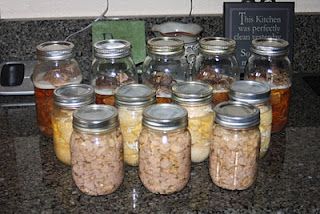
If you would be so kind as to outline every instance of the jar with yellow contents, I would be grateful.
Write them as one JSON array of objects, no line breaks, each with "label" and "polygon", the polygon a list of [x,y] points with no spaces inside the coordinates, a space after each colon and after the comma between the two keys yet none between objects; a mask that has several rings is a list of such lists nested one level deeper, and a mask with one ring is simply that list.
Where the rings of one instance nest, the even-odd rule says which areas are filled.
[{"label": "jar with yellow contents", "polygon": [[71,84],[69,85],[61,86],[54,90],[54,106],[53,111],[51,116],[53,131],[53,136],[54,150],[56,155],[59,160],[65,164],[69,165],[71,164],[70,145],[70,139],[73,129],[72,127],[73,111],[83,106],[88,105],[93,103],[95,98],[94,94],[94,90],[92,86],[84,84]]},{"label": "jar with yellow contents", "polygon": [[264,156],[268,150],[270,142],[271,135],[272,121],[272,108],[270,102],[270,92],[271,90],[268,84],[255,81],[237,81],[231,85],[230,90],[229,96],[231,100],[237,101],[246,102],[255,106],[260,110],[260,122],[259,129],[261,134],[260,157]]},{"label": "jar with yellow contents", "polygon": [[212,134],[212,130],[214,118],[214,113],[212,107],[212,94],[213,88],[208,84],[200,82],[193,81],[189,82],[184,82],[175,84],[172,88],[172,98],[174,102],[183,107],[188,111],[188,128],[190,132],[191,136],[191,158],[192,162],[201,162],[208,158],[210,150],[210,145]]},{"label": "jar with yellow contents", "polygon": [[133,166],[137,166],[138,164],[139,151],[138,146],[138,140],[142,127],[142,114],[144,109],[148,106],[155,103],[156,99],[155,90],[145,85],[141,84],[130,84],[121,86],[117,89],[115,95],[116,101],[115,101],[119,116],[120,126],[123,138],[124,150],[124,160],[126,164]]}]

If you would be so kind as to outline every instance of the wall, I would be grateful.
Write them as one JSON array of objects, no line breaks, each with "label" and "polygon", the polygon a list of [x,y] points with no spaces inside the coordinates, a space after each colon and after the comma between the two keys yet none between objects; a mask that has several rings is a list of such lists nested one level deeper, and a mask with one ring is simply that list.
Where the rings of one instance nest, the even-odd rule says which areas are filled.
[{"label": "wall", "polygon": [[[106,0],[42,0],[0,0],[0,13],[2,19],[22,19],[24,18],[33,19],[79,17],[92,17],[100,15],[106,6]],[[154,16],[169,15],[176,16],[187,15],[190,10],[190,0],[109,0],[110,6],[107,16],[117,17],[122,16]],[[240,2],[240,0],[193,0],[193,15],[205,15],[222,14],[223,10],[223,2]],[[283,2],[288,1],[295,1],[295,11],[298,13],[320,13],[320,0],[282,0]]]}]

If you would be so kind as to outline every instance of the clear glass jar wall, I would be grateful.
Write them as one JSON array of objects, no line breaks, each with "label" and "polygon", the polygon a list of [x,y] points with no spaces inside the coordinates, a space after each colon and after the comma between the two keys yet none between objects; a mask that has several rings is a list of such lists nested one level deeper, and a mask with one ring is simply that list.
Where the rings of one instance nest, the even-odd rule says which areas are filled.
[{"label": "clear glass jar wall", "polygon": [[100,41],[94,44],[94,55],[95,57],[92,64],[92,71],[91,84],[95,87],[96,97],[96,103],[99,104],[115,105],[115,99],[114,95],[116,88],[122,85],[133,83],[137,83],[137,77],[135,65],[131,57],[131,45],[128,41],[115,39],[106,40]]},{"label": "clear glass jar wall", "polygon": [[173,104],[155,104],[146,108],[143,114],[143,127],[139,139],[139,177],[145,187],[150,191],[154,193],[165,194],[170,194],[181,190],[185,187],[189,180],[191,167],[191,138],[187,128],[187,113],[185,109]]},{"label": "clear glass jar wall", "polygon": [[198,57],[197,62],[199,69],[193,76],[193,79],[196,80],[202,81],[209,84],[213,87],[213,101],[214,105],[229,99],[228,96],[229,87],[234,81],[239,80],[240,76],[238,63],[234,54],[235,52],[236,42],[232,39],[221,37],[206,37],[199,40],[200,47],[200,53]]},{"label": "clear glass jar wall", "polygon": [[147,85],[154,88],[156,91],[157,103],[171,103],[171,86],[177,82],[185,81],[189,79],[188,66],[184,57],[184,44],[182,40],[176,38],[168,37],[158,37],[148,40],[147,44],[148,50],[148,55],[143,63],[142,82]]},{"label": "clear glass jar wall", "polygon": [[60,161],[67,165],[71,165],[70,142],[71,135],[73,130],[72,126],[73,112],[82,106],[87,105],[94,103],[94,90],[92,86],[83,84],[67,84],[69,85],[61,86],[54,90],[54,105],[51,118],[52,119],[53,135],[53,140],[54,150],[57,157]]},{"label": "clear glass jar wall", "polygon": [[37,46],[37,57],[38,61],[35,67],[33,72],[32,79],[34,85],[35,93],[35,98],[37,117],[37,122],[40,130],[44,135],[48,136],[52,136],[53,132],[51,122],[51,114],[53,107],[53,93],[54,89],[62,85],[74,83],[80,83],[82,80],[82,75],[79,66],[75,59],[73,59],[73,49],[74,45],[72,43],[64,41],[50,41],[41,44]]},{"label": "clear glass jar wall", "polygon": [[288,47],[289,45],[287,41],[280,39],[268,38],[266,39],[257,39],[252,41],[251,51],[252,53],[248,60],[245,70],[245,74],[244,78],[247,80],[254,80],[268,83],[271,87],[272,122],[272,132],[277,132],[282,130],[286,126],[288,119],[289,107],[291,92],[291,74],[292,70],[291,63],[288,57]]},{"label": "clear glass jar wall", "polygon": [[124,177],[123,154],[123,148],[121,132],[120,132],[118,120],[117,111],[115,107],[104,105],[89,105],[79,108],[74,112],[73,127],[74,130],[71,137],[71,150],[72,172],[73,179],[76,185],[83,193],[94,196],[110,194],[118,189],[122,182]]}]

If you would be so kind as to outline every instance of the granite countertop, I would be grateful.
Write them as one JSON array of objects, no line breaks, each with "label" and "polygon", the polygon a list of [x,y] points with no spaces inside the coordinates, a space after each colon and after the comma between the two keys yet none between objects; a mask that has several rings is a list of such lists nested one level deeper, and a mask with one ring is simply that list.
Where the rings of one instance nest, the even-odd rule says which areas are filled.
[{"label": "granite countertop", "polygon": [[257,180],[251,188],[243,191],[230,191],[219,188],[212,183],[208,171],[208,162],[192,165],[191,179],[186,187],[178,193],[166,196],[153,194],[144,188],[138,177],[137,168],[131,167],[126,167],[124,181],[120,188],[113,194],[105,196],[93,197],[82,194],[75,185],[72,179],[70,167],[64,165],[58,161],[54,154],[52,140],[41,135],[37,129],[34,106],[16,107],[2,104],[24,100],[32,101],[34,97],[8,97],[0,96],[0,152],[0,205],[2,213],[116,213],[208,213],[264,213],[268,212],[287,213],[320,213],[320,148],[319,144],[320,134],[320,116],[319,112],[320,98],[299,75],[295,75],[293,79],[292,96],[289,122],[287,128],[281,132],[272,135],[271,147],[268,153],[260,162]]}]

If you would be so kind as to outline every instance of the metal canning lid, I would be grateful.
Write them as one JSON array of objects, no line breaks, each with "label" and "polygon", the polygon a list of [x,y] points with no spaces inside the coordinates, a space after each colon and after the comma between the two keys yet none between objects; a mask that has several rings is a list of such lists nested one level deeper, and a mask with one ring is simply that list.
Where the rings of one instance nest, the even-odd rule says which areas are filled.
[{"label": "metal canning lid", "polygon": [[230,99],[237,101],[247,102],[254,105],[257,104],[263,103],[269,100],[270,96],[270,86],[266,83],[259,82],[255,81],[250,81],[240,80],[242,81],[237,81],[232,84],[229,91],[229,95]]},{"label": "metal canning lid", "polygon": [[93,105],[89,105],[83,106],[73,112],[73,128],[77,129],[81,131],[96,132],[102,132],[110,130],[119,126],[118,115],[117,109],[115,107],[107,105],[101,105],[91,104]]},{"label": "metal canning lid", "polygon": [[131,43],[125,40],[115,39],[108,39],[110,40],[105,40],[99,41],[94,44],[94,54],[96,57],[103,58],[120,58],[128,56],[131,54]]},{"label": "metal canning lid", "polygon": [[288,52],[288,48],[289,44],[286,40],[273,38],[264,38],[260,39],[256,39],[252,40],[251,51],[257,54],[262,55],[269,55],[274,56],[287,54]]},{"label": "metal canning lid", "polygon": [[229,38],[221,37],[207,37],[200,39],[199,43],[200,47],[200,52],[210,54],[230,54],[235,52],[236,44],[235,40]]},{"label": "metal canning lid", "polygon": [[190,104],[190,105],[194,104],[207,103],[211,102],[212,98],[213,88],[208,84],[196,81],[190,81],[188,82],[184,82],[178,83],[172,86],[172,98],[176,103],[185,104]]},{"label": "metal canning lid", "polygon": [[260,121],[260,112],[258,108],[248,103],[241,102],[235,101],[228,101],[220,103],[214,108],[214,110],[216,114],[215,118],[215,122],[225,127],[239,129],[244,128],[248,128],[259,125]]},{"label": "metal canning lid", "polygon": [[142,84],[126,84],[128,85],[123,85],[116,89],[115,96],[116,101],[115,99],[116,106],[144,106],[149,105],[155,103],[156,99],[156,97],[155,90],[146,85]]},{"label": "metal canning lid", "polygon": [[56,105],[65,108],[78,108],[84,105],[88,105],[94,103],[95,99],[94,89],[91,85],[81,84],[70,84],[68,85],[64,85],[59,87],[54,90],[54,96],[53,94],[55,106]]},{"label": "metal canning lid", "polygon": [[41,60],[60,60],[69,59],[73,57],[73,52],[74,44],[70,42],[64,41],[48,41],[36,46],[36,54],[38,59]]},{"label": "metal canning lid", "polygon": [[171,55],[184,53],[184,42],[180,39],[173,37],[157,37],[155,38],[149,39],[147,43],[148,51],[150,53],[160,55]]},{"label": "metal canning lid", "polygon": [[143,112],[143,119],[142,121],[144,126],[157,130],[166,131],[174,130],[187,127],[188,121],[187,115],[187,110],[180,106],[175,104],[153,104],[155,105],[148,106]]}]

